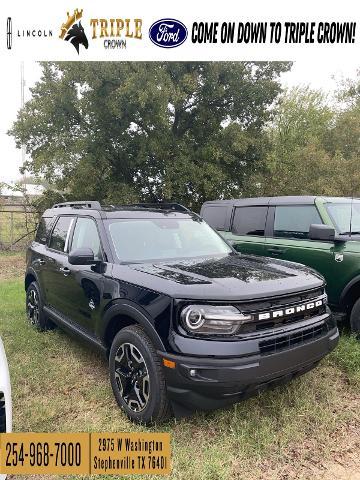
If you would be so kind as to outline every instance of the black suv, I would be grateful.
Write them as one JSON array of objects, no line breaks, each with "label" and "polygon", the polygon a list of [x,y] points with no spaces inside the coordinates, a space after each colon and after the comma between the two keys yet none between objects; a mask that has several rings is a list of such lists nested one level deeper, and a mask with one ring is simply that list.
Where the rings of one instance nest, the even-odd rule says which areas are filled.
[{"label": "black suv", "polygon": [[338,329],[328,309],[323,277],[307,267],[281,260],[239,254],[198,215],[177,204],[141,204],[102,208],[98,202],[59,203],[43,214],[35,240],[28,250],[25,282],[27,315],[30,322],[42,331],[57,325],[84,339],[108,355],[111,383],[117,401],[131,419],[146,423],[163,420],[171,411],[177,416],[183,416],[196,409],[211,409],[230,404],[265,388],[288,380],[313,368],[338,343]]}]

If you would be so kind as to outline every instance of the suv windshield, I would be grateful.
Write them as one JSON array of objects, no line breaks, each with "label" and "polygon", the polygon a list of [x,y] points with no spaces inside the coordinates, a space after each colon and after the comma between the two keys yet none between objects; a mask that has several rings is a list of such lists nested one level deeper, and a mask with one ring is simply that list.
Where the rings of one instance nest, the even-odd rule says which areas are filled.
[{"label": "suv windshield", "polygon": [[225,255],[231,253],[231,249],[219,235],[208,225],[203,220],[188,218],[182,219],[172,218],[150,219],[117,219],[107,221],[107,225],[117,257],[120,262],[139,262],[160,259],[183,258],[200,256]]},{"label": "suv windshield", "polygon": [[349,234],[351,229],[351,233],[360,233],[360,202],[355,200],[351,205],[351,202],[347,203],[330,203],[326,205],[327,210],[334,223],[337,230],[339,234]]}]

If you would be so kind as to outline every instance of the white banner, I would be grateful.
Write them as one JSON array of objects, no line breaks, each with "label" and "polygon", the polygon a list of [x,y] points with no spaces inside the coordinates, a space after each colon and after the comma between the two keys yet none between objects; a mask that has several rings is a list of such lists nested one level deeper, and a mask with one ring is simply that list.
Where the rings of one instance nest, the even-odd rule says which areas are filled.
[{"label": "white banner", "polygon": [[2,56],[9,60],[127,60],[225,60],[297,60],[317,57],[322,59],[340,55],[353,57],[355,62],[359,57],[360,33],[360,4],[358,0],[339,1],[319,0],[294,1],[256,0],[236,2],[216,2],[200,1],[196,2],[142,1],[131,2],[80,0],[69,2],[49,2],[45,1],[27,2],[17,0],[1,4]]}]

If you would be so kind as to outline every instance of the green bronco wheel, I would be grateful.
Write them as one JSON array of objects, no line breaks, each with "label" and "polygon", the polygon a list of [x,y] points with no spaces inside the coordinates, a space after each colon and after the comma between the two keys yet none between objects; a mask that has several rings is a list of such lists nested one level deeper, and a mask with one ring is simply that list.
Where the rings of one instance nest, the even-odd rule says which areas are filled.
[{"label": "green bronco wheel", "polygon": [[354,304],[351,311],[350,317],[350,321],[351,331],[359,336],[360,336],[360,297]]}]

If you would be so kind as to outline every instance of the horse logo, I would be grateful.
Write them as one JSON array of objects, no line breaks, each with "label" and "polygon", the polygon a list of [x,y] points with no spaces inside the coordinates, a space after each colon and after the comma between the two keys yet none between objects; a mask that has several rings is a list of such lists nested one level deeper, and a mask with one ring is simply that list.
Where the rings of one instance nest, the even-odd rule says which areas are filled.
[{"label": "horse logo", "polygon": [[67,21],[62,24],[59,38],[69,41],[73,45],[79,55],[79,46],[82,45],[87,49],[88,47],[88,40],[83,27],[80,20],[82,17],[83,10],[75,9],[73,15],[70,15],[68,11],[67,16]]},{"label": "horse logo", "polygon": [[88,40],[85,33],[83,26],[82,27],[81,22],[80,20],[78,24],[74,24],[68,31],[66,35],[65,40],[70,42],[75,48],[78,54],[79,54],[79,45],[82,44],[87,50],[88,46]]}]

